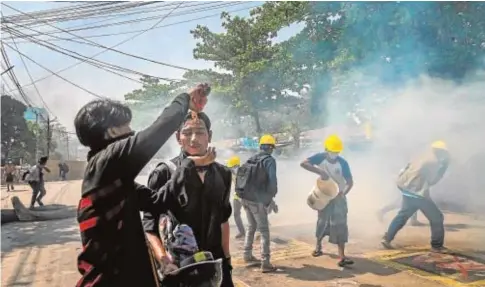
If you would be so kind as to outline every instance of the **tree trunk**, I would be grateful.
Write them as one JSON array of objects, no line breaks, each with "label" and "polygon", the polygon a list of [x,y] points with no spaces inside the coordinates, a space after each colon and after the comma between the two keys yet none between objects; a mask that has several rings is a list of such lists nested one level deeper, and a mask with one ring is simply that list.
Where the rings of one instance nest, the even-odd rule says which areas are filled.
[{"label": "tree trunk", "polygon": [[301,131],[299,127],[295,126],[294,125],[293,130],[291,133],[292,136],[294,141],[294,149],[300,149],[300,145],[301,145],[300,139]]},{"label": "tree trunk", "polygon": [[260,122],[259,113],[257,111],[253,111],[251,114],[252,118],[253,117],[256,127],[256,131],[259,137],[260,136],[262,135],[262,130]]}]

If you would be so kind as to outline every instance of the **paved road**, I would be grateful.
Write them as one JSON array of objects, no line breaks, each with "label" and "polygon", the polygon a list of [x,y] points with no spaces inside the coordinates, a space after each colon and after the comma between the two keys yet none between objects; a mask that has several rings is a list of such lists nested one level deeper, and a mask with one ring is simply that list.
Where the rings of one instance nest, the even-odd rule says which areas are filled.
[{"label": "paved road", "polygon": [[[2,286],[37,286],[42,287],[53,286],[74,286],[78,277],[75,263],[77,254],[80,248],[80,240],[75,218],[70,218],[61,220],[26,223],[19,222],[2,225],[1,240]],[[79,198],[80,181],[73,182],[51,183],[46,184],[47,194],[43,203],[51,204],[53,203],[66,205],[74,209]],[[19,197],[23,203],[28,205],[31,193],[26,186],[18,186],[17,191],[11,194]],[[2,202],[2,207],[8,206],[9,202],[5,198]]]},{"label": "paved road", "polygon": [[[319,258],[312,258],[309,254],[312,248],[315,214],[307,208],[294,208],[296,201],[303,200],[295,194],[292,200],[283,196],[279,203],[282,208],[282,212],[271,217],[274,241],[272,245],[274,262],[280,269],[277,274],[263,275],[253,268],[247,268],[241,261],[241,242],[232,240],[232,250],[235,269],[234,274],[239,286],[269,286],[273,287],[314,286],[346,286],[388,287],[427,286],[431,287],[446,286],[485,286],[479,285],[462,284],[456,279],[438,280],[434,277],[420,275],[408,268],[390,267],[389,261],[381,260],[384,254],[374,253],[380,249],[378,241],[386,225],[375,223],[375,217],[362,214],[350,214],[351,241],[348,245],[348,254],[355,258],[356,264],[353,269],[342,270],[336,266],[336,248],[325,243],[324,249],[328,254]],[[79,276],[76,269],[76,257],[80,249],[78,229],[74,218],[69,219],[31,223],[13,223],[2,226],[2,286],[37,286],[41,287],[62,286],[74,286]],[[447,225],[447,245],[454,249],[485,250],[485,229],[483,220],[474,219],[464,215],[445,214]],[[48,183],[47,190],[46,203],[64,204],[74,208],[79,198],[80,182]],[[396,243],[404,248],[409,246],[426,245],[429,235],[428,226],[421,227],[407,227],[397,238]],[[14,193],[26,204],[31,195],[26,187],[20,187]],[[2,200],[2,208],[8,207],[8,201]],[[256,243],[254,255],[258,255],[259,248]],[[145,183],[147,179],[142,177],[137,181]],[[289,193],[295,186],[287,185]],[[2,193],[2,198],[7,199],[8,194]],[[284,206],[293,206],[292,210]]]}]

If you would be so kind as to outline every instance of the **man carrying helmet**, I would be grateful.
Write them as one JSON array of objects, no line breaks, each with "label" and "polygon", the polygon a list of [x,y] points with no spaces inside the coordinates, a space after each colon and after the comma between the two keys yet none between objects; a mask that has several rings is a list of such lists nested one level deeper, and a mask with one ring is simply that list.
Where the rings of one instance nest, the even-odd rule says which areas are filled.
[{"label": "man carrying helmet", "polygon": [[427,152],[413,160],[401,171],[397,180],[397,186],[400,190],[403,196],[401,209],[391,223],[381,243],[385,248],[392,249],[391,242],[406,223],[409,218],[419,210],[423,213],[430,223],[431,229],[431,243],[432,251],[437,252],[441,252],[445,250],[443,246],[444,242],[444,227],[443,222],[444,218],[442,213],[430,197],[430,187],[440,181],[447,169],[449,164],[449,153],[446,144],[442,141],[435,141]]},{"label": "man carrying helmet", "polygon": [[261,234],[261,270],[263,273],[275,271],[276,269],[270,262],[270,237],[268,217],[269,210],[273,203],[273,199],[277,192],[276,163],[275,159],[271,156],[276,144],[275,138],[270,135],[265,135],[261,137],[259,142],[260,152],[248,159],[248,161],[239,168],[237,174],[235,188],[237,195],[241,198],[241,202],[247,216],[248,224],[244,246],[244,261],[247,263],[260,262],[252,255],[252,248],[256,230],[259,230]]},{"label": "man carrying helmet", "polygon": [[346,160],[339,155],[343,149],[343,144],[340,138],[336,135],[331,135],[324,141],[325,152],[316,154],[308,158],[301,163],[301,167],[319,175],[322,180],[327,180],[330,178],[338,185],[339,193],[326,207],[318,211],[318,217],[316,229],[316,247],[312,254],[315,258],[322,255],[322,241],[325,236],[329,235],[329,242],[338,245],[338,249],[340,260],[338,264],[341,268],[355,263],[345,256],[345,245],[348,241],[348,233],[347,216],[348,210],[346,196],[353,187],[353,179],[349,165]]}]

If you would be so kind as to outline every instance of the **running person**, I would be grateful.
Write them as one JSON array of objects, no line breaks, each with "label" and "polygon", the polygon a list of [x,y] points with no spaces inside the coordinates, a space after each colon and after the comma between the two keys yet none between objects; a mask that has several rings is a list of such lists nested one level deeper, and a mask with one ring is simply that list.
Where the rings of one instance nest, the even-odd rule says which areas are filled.
[{"label": "running person", "polygon": [[446,144],[442,141],[437,141],[432,144],[430,149],[423,154],[411,161],[400,173],[397,182],[397,186],[402,194],[402,205],[400,210],[391,223],[381,242],[385,248],[392,249],[391,243],[397,234],[404,226],[410,217],[419,210],[423,213],[430,223],[431,233],[431,247],[433,252],[442,252],[446,250],[444,246],[444,216],[430,196],[430,188],[442,179],[449,165],[449,153]]}]

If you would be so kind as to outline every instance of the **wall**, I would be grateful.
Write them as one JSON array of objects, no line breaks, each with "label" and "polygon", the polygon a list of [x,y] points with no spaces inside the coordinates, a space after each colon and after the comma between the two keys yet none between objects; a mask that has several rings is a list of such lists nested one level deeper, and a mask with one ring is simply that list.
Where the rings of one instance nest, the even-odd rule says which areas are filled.
[{"label": "wall", "polygon": [[[83,178],[86,162],[84,161],[65,161],[69,167],[69,172],[67,175],[67,180],[78,180]],[[51,171],[51,173],[45,173],[45,180],[48,181],[55,181],[59,180],[59,169],[58,165],[60,161],[58,160],[49,160],[47,164],[47,166]]]}]

